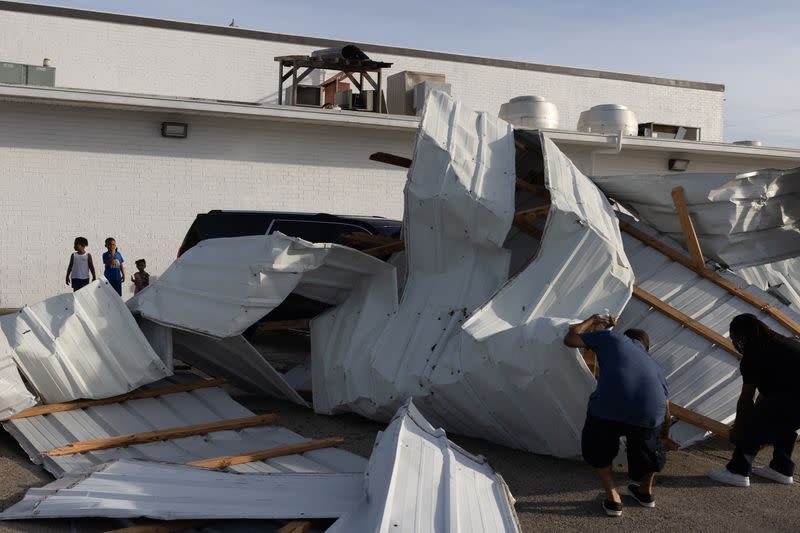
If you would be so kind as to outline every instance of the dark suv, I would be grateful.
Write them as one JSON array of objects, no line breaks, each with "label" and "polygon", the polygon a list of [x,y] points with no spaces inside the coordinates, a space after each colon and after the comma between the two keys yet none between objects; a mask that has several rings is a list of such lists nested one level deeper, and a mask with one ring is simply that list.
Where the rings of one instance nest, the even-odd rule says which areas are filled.
[{"label": "dark suv", "polygon": [[[402,222],[378,217],[356,216],[341,216],[319,213],[304,213],[212,210],[207,213],[199,214],[189,229],[178,251],[178,257],[205,239],[271,234],[276,231],[316,243],[335,243],[362,250],[379,246],[381,237],[399,239]],[[261,321],[273,321],[312,318],[330,306],[295,294],[291,295]],[[246,333],[247,337],[256,329],[257,325],[250,328]],[[391,254],[378,257],[387,260]],[[361,235],[360,239],[352,235]]]}]

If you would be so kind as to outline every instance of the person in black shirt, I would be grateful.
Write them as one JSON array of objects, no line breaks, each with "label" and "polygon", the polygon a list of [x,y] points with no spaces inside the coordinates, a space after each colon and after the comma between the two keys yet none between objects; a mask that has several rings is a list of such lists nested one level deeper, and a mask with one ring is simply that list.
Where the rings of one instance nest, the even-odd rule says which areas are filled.
[{"label": "person in black shirt", "polygon": [[[750,313],[734,317],[730,325],[730,337],[735,347],[743,356],[740,364],[743,386],[737,405],[736,419],[731,432],[731,440],[736,446],[731,460],[725,467],[714,470],[709,474],[711,478],[724,483],[737,486],[749,486],[751,473],[784,484],[793,484],[794,464],[791,457],[800,427],[800,390],[796,385],[800,370],[800,341],[778,334]],[[768,466],[752,468],[752,464],[759,449],[766,444],[773,444],[773,459]],[[754,400],[756,389],[759,394],[756,403]]]}]

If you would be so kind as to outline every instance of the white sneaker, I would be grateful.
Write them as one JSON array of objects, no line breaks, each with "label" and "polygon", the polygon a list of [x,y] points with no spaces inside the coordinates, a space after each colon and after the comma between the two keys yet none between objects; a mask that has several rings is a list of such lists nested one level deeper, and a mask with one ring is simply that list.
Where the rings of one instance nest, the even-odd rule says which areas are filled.
[{"label": "white sneaker", "polygon": [[709,474],[710,478],[722,483],[734,486],[745,487],[750,487],[750,482],[749,477],[732,473],[725,467],[712,470]]},{"label": "white sneaker", "polygon": [[781,484],[793,484],[795,479],[791,476],[784,475],[768,466],[760,466],[753,468],[752,474],[771,480]]}]

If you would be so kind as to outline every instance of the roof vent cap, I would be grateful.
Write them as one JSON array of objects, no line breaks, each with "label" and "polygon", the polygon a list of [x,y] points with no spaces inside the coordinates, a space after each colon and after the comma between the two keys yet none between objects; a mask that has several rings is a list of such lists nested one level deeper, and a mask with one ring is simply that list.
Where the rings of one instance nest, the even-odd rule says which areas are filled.
[{"label": "roof vent cap", "polygon": [[578,123],[577,130],[582,132],[606,134],[617,134],[621,131],[623,135],[634,136],[638,135],[638,122],[634,113],[625,106],[617,104],[604,104],[595,106],[588,110],[581,113]]},{"label": "roof vent cap", "polygon": [[559,116],[557,107],[552,103],[547,101],[544,97],[531,95],[515,97],[501,105],[499,113],[500,118],[512,124],[515,128],[524,129],[557,129],[559,126]]}]

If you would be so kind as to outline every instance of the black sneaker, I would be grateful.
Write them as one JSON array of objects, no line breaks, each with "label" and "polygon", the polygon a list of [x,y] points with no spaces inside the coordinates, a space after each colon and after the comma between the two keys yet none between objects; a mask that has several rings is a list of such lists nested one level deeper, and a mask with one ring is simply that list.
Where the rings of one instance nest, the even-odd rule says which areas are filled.
[{"label": "black sneaker", "polygon": [[644,507],[653,508],[655,507],[655,501],[652,495],[645,495],[639,491],[639,486],[635,484],[629,484],[627,488],[630,495],[636,500],[638,504]]},{"label": "black sneaker", "polygon": [[618,517],[622,515],[623,506],[621,502],[615,502],[611,500],[604,500],[603,504],[603,508],[607,516]]}]

